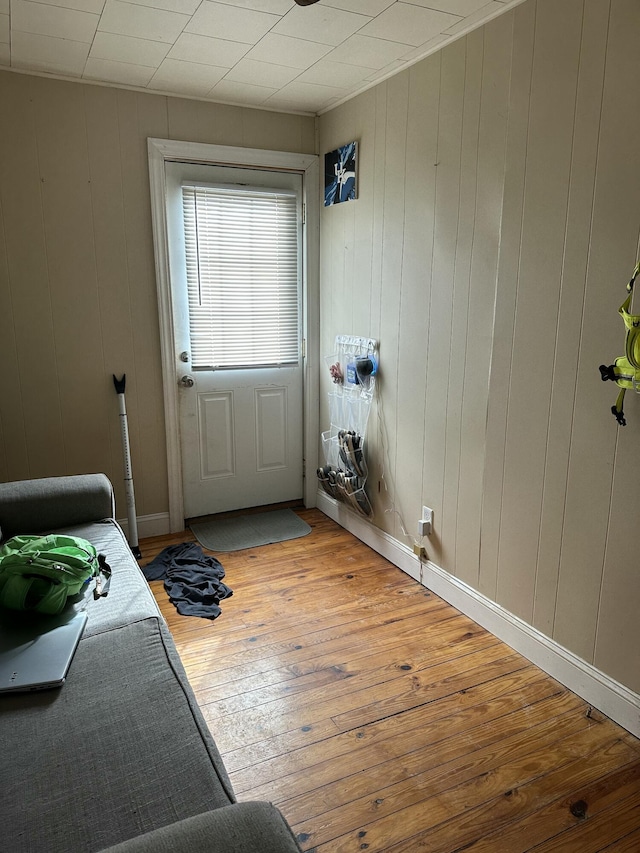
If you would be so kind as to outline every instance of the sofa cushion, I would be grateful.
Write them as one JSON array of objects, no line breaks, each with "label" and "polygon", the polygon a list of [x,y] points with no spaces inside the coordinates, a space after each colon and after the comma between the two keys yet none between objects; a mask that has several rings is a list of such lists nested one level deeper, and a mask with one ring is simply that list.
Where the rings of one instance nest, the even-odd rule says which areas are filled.
[{"label": "sofa cushion", "polygon": [[55,531],[87,539],[94,545],[99,553],[103,553],[112,570],[112,576],[108,595],[97,600],[93,600],[93,583],[89,585],[88,593],[78,605],[87,609],[88,621],[84,636],[90,636],[150,617],[160,618],[160,612],[149,586],[132,554],[123,531],[114,519],[105,519],[98,522],[60,529]]},{"label": "sofa cushion", "polygon": [[261,802],[241,803],[184,820],[110,848],[102,853],[299,853],[299,848],[288,825],[279,811],[271,803]]},{"label": "sofa cushion", "polygon": [[82,639],[63,688],[35,693],[0,696],[0,713],[3,719],[3,754],[0,766],[2,849],[56,853],[99,850],[148,831],[233,802],[232,789],[213,740],[196,705],[176,651],[164,623],[155,617]]},{"label": "sofa cushion", "polygon": [[112,485],[104,474],[90,474],[88,475],[46,478],[0,484],[0,534],[3,539],[20,534],[48,532],[64,525],[95,521],[114,515],[114,502]]}]

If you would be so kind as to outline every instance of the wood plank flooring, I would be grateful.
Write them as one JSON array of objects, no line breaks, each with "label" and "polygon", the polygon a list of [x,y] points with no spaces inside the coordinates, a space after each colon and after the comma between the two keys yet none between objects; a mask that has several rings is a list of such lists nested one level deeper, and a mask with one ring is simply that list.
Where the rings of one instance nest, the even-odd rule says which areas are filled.
[{"label": "wood plank flooring", "polygon": [[[199,702],[223,756],[239,800],[262,799],[273,801],[288,819],[303,850],[318,853],[455,853],[463,850],[472,853],[572,853],[638,853],[640,849],[640,742],[500,641],[404,574],[317,510],[296,510],[313,531],[301,539],[218,556],[235,595],[221,603],[222,615],[214,621],[178,615],[159,581],[150,584],[170,627]],[[141,541],[142,565],[167,545],[194,539],[189,530],[181,534]]]}]

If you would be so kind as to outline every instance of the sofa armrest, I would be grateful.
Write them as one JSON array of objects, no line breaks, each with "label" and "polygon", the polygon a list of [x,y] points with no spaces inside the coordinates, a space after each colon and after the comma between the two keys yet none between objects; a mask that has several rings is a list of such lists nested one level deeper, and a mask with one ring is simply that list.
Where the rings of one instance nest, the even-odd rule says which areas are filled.
[{"label": "sofa armrest", "polygon": [[126,841],[102,851],[102,853],[300,853],[300,849],[284,817],[272,804],[264,802],[243,802],[223,807],[177,822]]},{"label": "sofa armrest", "polygon": [[0,483],[0,537],[5,539],[18,534],[39,533],[83,523],[88,523],[114,516],[115,509],[112,484],[104,474],[87,474]]}]

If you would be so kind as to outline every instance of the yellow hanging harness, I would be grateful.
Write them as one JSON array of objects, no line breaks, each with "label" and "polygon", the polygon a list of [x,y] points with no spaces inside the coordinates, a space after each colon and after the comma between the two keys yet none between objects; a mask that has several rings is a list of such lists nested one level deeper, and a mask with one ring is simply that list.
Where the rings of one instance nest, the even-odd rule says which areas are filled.
[{"label": "yellow hanging harness", "polygon": [[613,364],[608,366],[600,365],[599,369],[603,381],[612,380],[621,388],[615,403],[611,410],[619,425],[625,426],[626,422],[623,410],[623,403],[626,390],[631,389],[640,394],[640,315],[633,315],[629,313],[632,299],[634,282],[640,273],[640,260],[636,266],[631,279],[627,286],[628,296],[619,311],[627,330],[625,344],[625,355],[617,358]]}]

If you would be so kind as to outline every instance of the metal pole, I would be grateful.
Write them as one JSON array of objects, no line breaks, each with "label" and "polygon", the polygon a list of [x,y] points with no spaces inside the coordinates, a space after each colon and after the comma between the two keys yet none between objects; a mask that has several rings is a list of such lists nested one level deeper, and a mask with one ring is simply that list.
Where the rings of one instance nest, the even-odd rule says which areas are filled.
[{"label": "metal pole", "polygon": [[141,554],[138,543],[137,522],[133,481],[130,453],[128,427],[125,398],[126,373],[119,381],[114,374],[113,381],[118,397],[124,460],[124,478],[128,517],[128,539],[133,554],[136,559],[141,559]]}]

